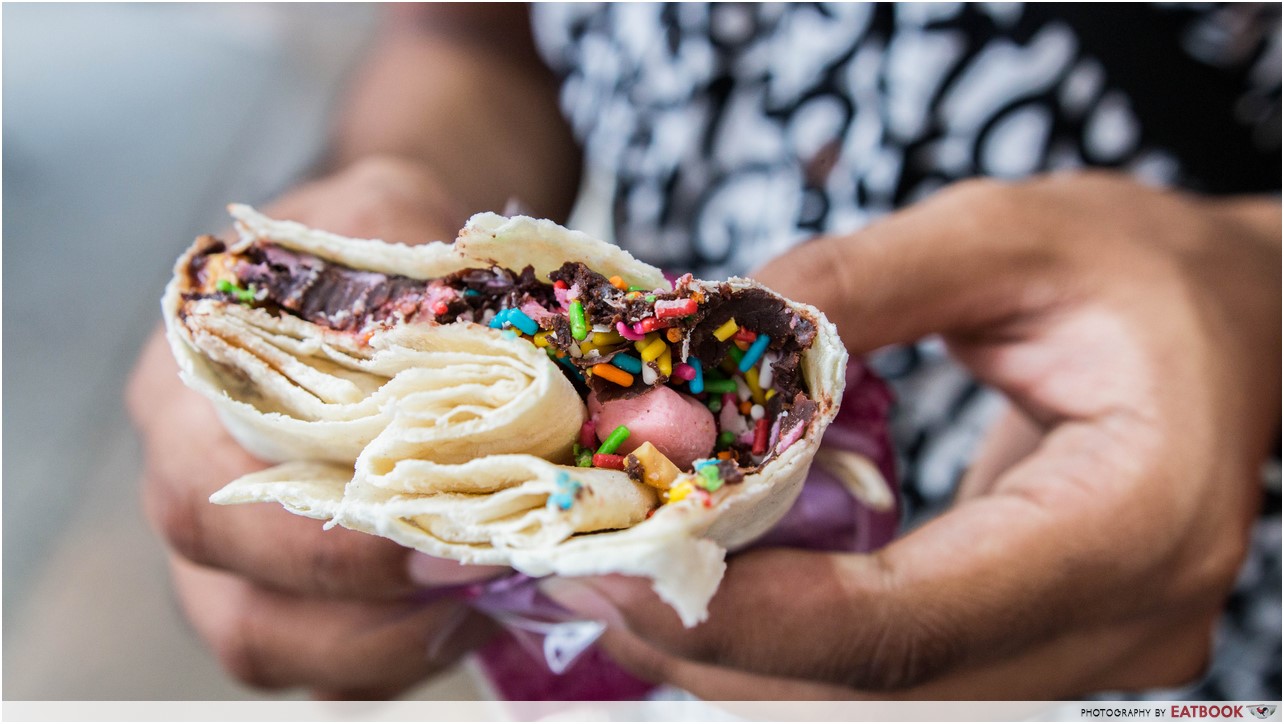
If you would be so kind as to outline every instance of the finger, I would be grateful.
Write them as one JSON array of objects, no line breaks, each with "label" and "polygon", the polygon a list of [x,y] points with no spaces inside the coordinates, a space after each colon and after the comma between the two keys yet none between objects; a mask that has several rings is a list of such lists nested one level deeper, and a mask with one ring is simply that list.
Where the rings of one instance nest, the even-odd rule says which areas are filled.
[{"label": "finger", "polygon": [[644,638],[625,629],[611,628],[604,633],[598,643],[613,660],[635,676],[651,683],[672,685],[710,701],[763,700],[836,700],[852,698],[856,692],[842,687],[792,679],[775,678],[683,659],[649,645]]},{"label": "finger", "polygon": [[990,491],[999,477],[1017,463],[1035,451],[1044,432],[1042,428],[1017,408],[1007,405],[988,431],[958,488],[957,499],[964,500],[976,497]]},{"label": "finger", "polygon": [[467,211],[438,179],[423,166],[391,156],[376,155],[363,158],[331,176],[310,182],[275,202],[266,211],[271,217],[297,221],[332,233],[361,238],[374,238],[413,245],[436,241],[454,241],[457,232],[469,216]]},{"label": "finger", "polygon": [[238,679],[255,687],[274,688],[302,685],[338,693],[401,691],[444,667],[484,641],[492,631],[490,623],[457,600],[441,600],[429,604],[341,601],[298,597],[262,589],[230,575],[198,567],[176,557],[170,561],[180,601],[200,636],[214,649],[224,667]]},{"label": "finger", "polygon": [[[415,589],[408,572],[409,551],[387,540],[342,529],[324,531],[319,521],[292,515],[275,505],[215,506],[208,497],[233,479],[263,466],[238,446],[219,424],[210,405],[201,397],[175,407],[167,425],[157,425],[149,441],[149,463],[144,485],[144,503],[149,518],[173,548],[195,563],[237,573],[260,585],[298,593],[385,598],[405,596]],[[174,394],[195,395],[184,388]]]},{"label": "finger", "polygon": [[902,212],[890,216],[850,236],[826,236],[790,250],[752,274],[756,279],[784,296],[818,306],[838,327],[843,340],[854,353],[865,352],[891,343],[911,341],[933,333],[969,330],[1044,308],[1054,299],[1047,287],[1036,283],[1051,265],[1047,242],[1030,233],[1022,188],[987,180],[959,183]]},{"label": "finger", "polygon": [[261,586],[294,593],[384,599],[403,597],[423,586],[455,585],[492,578],[507,569],[492,567],[464,567],[449,561],[425,562],[424,557],[388,540],[338,528],[326,532],[318,521],[293,515],[274,505],[217,506],[208,501],[210,495],[234,479],[265,465],[245,452],[222,427],[210,403],[182,385],[162,337],[156,336],[149,344],[131,393],[136,408],[146,406],[146,399],[157,393],[165,408],[138,414],[148,443],[148,467],[144,483],[144,507],[150,521],[173,548],[192,562],[236,573]]},{"label": "finger", "polygon": [[643,638],[621,629],[610,629],[598,643],[619,665],[644,680],[672,685],[708,700],[803,700],[880,699],[925,700],[1046,700],[1072,698],[1104,689],[1127,690],[1182,686],[1197,678],[1206,666],[1211,646],[1212,611],[1180,618],[1161,627],[1147,620],[1066,633],[1045,644],[1000,661],[949,674],[921,685],[897,691],[863,691],[809,681],[768,677],[683,659],[649,645]]},{"label": "finger", "polygon": [[[548,583],[550,595],[568,607],[626,628],[676,656],[774,676],[814,679],[874,690],[904,688],[958,667],[992,661],[1054,637],[1064,627],[1103,625],[1117,618],[1166,605],[1150,593],[1162,590],[1153,561],[1173,551],[1165,529],[1172,523],[1113,463],[1102,459],[1100,441],[1058,431],[1038,454],[1012,469],[992,496],[965,502],[874,555],[820,554],[781,550],[753,552],[733,560],[710,606],[710,620],[693,629],[684,629],[671,609],[659,603],[644,580],[614,577]],[[1134,515],[1148,505],[1159,514],[1154,520]],[[1084,457],[1087,450],[1096,458],[1068,465],[1066,455]],[[1102,495],[1101,485],[1114,489],[1112,495]],[[1083,479],[1065,479],[1069,469]]]}]

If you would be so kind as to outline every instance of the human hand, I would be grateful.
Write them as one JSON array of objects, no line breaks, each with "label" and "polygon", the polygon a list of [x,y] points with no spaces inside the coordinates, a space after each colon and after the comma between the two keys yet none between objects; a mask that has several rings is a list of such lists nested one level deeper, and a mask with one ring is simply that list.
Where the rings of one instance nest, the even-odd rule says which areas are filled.
[{"label": "human hand", "polygon": [[[163,334],[157,331],[144,350],[128,389],[129,408],[146,450],[143,496],[146,515],[168,545],[175,590],[192,625],[232,675],[251,685],[269,688],[305,686],[321,697],[389,697],[437,671],[489,637],[491,624],[441,588],[490,578],[505,569],[461,565],[415,553],[388,540],[341,529],[323,532],[319,522],[290,514],[276,506],[214,506],[207,498],[234,478],[267,466],[244,451],[225,430],[208,400],[183,385]],[[348,235],[414,243],[453,238],[465,215],[432,173],[414,163],[378,157],[302,187],[267,210],[272,215]]]},{"label": "human hand", "polygon": [[1280,208],[1278,199],[1220,200],[1152,189],[1115,175],[1084,172],[1010,185],[987,181],[963,182],[852,236],[818,239],[770,263],[757,276],[766,286],[825,310],[854,354],[939,332],[962,365],[1006,395],[1011,407],[986,440],[949,511],[878,552],[866,555],[763,550],[732,558],[706,623],[687,631],[642,581],[619,577],[549,581],[546,590],[562,603],[611,624],[603,643],[618,660],[647,679],[667,681],[709,698],[903,697],[1053,699],[1094,691],[1184,684],[1202,672],[1209,654],[1212,629],[1245,554],[1250,526],[1259,505],[1258,472],[1278,427],[1280,396]]}]

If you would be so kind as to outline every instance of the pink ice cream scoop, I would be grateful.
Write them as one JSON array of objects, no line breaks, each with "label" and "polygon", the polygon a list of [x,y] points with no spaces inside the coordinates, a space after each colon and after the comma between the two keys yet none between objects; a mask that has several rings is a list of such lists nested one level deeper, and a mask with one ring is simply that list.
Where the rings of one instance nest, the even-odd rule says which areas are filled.
[{"label": "pink ice cream scoop", "polygon": [[717,431],[713,415],[700,401],[664,386],[658,386],[635,398],[599,403],[594,395],[588,397],[589,414],[597,420],[596,429],[599,439],[603,439],[619,426],[626,426],[631,433],[616,453],[624,456],[649,441],[679,468],[689,470],[695,460],[709,456],[714,449]]}]

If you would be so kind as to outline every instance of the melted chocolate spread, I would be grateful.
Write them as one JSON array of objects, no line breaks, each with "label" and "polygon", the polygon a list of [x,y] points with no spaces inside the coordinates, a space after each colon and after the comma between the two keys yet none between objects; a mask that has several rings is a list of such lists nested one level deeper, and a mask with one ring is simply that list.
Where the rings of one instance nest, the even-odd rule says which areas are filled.
[{"label": "melted chocolate spread", "polygon": [[[637,354],[630,345],[611,352],[574,357],[570,352],[575,343],[566,317],[552,285],[538,280],[530,266],[517,273],[499,267],[466,269],[435,280],[357,270],[269,243],[254,244],[233,258],[232,267],[240,287],[254,291],[253,304],[274,313],[288,313],[333,330],[356,333],[376,322],[428,320],[444,324],[459,321],[486,322],[494,312],[533,303],[551,312],[535,321],[548,333],[549,348],[567,353],[563,360],[581,369],[608,362],[618,353]],[[733,289],[727,284],[700,286],[703,299],[694,315],[666,319],[667,328],[680,328],[683,340],[673,345],[674,357],[686,342],[691,355],[703,361],[704,370],[714,369],[726,355],[733,340],[719,341],[712,333],[732,317],[742,327],[770,336],[768,348],[779,356],[772,368],[776,393],[765,405],[768,420],[785,413],[778,423],[781,435],[799,424],[809,424],[819,407],[804,394],[799,366],[801,353],[815,341],[816,327],[775,296],[760,289]],[[656,301],[689,298],[692,290],[681,279],[674,291],[630,295],[580,262],[568,262],[548,276],[554,282],[561,282],[582,302],[589,325],[613,329],[619,321],[630,325],[654,315]],[[668,380],[651,361],[657,379],[649,386],[638,373],[628,388],[593,375],[587,383],[564,370],[581,394],[593,391],[601,402],[634,397]],[[187,271],[192,288],[208,289],[209,259],[226,251],[226,245],[212,237],[205,237],[206,247],[193,256]],[[748,446],[736,442],[729,447],[734,459],[718,462],[720,476],[730,485],[742,481],[744,473],[738,461],[750,462]],[[231,302],[245,302],[227,291],[189,292],[188,298],[212,297]]]}]

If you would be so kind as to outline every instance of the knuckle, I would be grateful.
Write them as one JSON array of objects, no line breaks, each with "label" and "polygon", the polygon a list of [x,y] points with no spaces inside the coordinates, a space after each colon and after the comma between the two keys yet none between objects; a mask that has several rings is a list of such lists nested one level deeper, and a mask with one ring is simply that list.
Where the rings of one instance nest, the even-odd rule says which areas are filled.
[{"label": "knuckle", "polygon": [[226,622],[212,633],[210,643],[221,666],[229,675],[245,685],[257,688],[274,688],[281,685],[270,673],[272,669],[268,664],[268,656],[259,634],[258,616],[254,606],[248,602],[243,602],[227,616]]},{"label": "knuckle", "polygon": [[[897,691],[924,683],[944,673],[961,662],[966,654],[966,628],[946,610],[897,606],[877,606],[872,617],[867,611],[858,612],[861,617],[872,620],[860,629],[860,633],[832,648],[832,653],[822,664],[828,668],[828,678],[854,688],[878,691]],[[880,580],[871,590],[882,599],[904,589],[895,569],[882,555],[874,554]]]},{"label": "knuckle", "polygon": [[[911,620],[880,627],[873,640],[860,654],[842,657],[850,667],[852,662],[858,662],[853,669],[849,667],[846,683],[852,687],[882,691],[894,691],[921,684],[944,672],[961,658],[961,648],[954,643],[955,639],[936,627],[925,624],[920,620]],[[834,668],[842,667],[843,661],[832,661],[829,665]]]},{"label": "knuckle", "polygon": [[368,586],[362,584],[370,577],[366,574],[372,571],[373,564],[363,560],[357,552],[336,537],[328,537],[312,547],[307,557],[310,580],[316,590],[329,594],[343,594],[365,589],[370,593],[375,592]]},{"label": "knuckle", "polygon": [[381,184],[388,181],[401,179],[414,173],[416,167],[414,163],[403,158],[389,154],[373,154],[356,160],[344,170],[344,175],[351,180],[359,182]]},{"label": "knuckle", "polygon": [[198,563],[210,563],[202,531],[201,511],[200,503],[187,487],[176,483],[162,476],[149,475],[143,485],[144,511],[156,531],[171,548],[186,559]]}]

